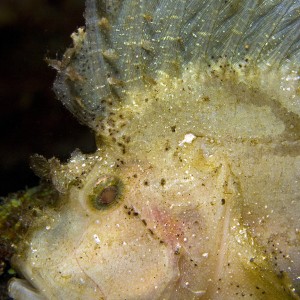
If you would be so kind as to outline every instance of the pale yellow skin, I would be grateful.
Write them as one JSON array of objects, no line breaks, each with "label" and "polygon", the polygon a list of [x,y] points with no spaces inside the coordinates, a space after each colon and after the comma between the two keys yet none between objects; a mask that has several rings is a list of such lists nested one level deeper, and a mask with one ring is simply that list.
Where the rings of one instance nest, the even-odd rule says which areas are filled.
[{"label": "pale yellow skin", "polygon": [[[300,162],[297,126],[299,126],[299,91],[296,80],[288,80],[284,70],[265,73],[257,70],[239,72],[237,67],[230,66],[237,72],[233,74],[218,68],[219,63],[206,72],[199,72],[203,66],[189,66],[181,78],[171,78],[162,73],[157,83],[147,90],[136,89],[128,92],[124,102],[113,110],[114,114],[103,120],[104,130],[99,130],[97,137],[99,149],[94,155],[73,154],[68,165],[56,167],[52,177],[54,183],[62,193],[61,208],[46,211],[25,239],[25,246],[14,256],[14,264],[35,289],[38,295],[26,297],[22,283],[14,282],[10,285],[11,294],[18,299],[127,299],[277,299],[298,298],[294,292],[300,277],[300,220],[299,192]],[[90,197],[93,187],[113,177],[120,179],[118,202],[106,209],[98,210],[93,207]],[[61,184],[79,175],[80,184]],[[291,111],[295,117],[292,127]]]}]

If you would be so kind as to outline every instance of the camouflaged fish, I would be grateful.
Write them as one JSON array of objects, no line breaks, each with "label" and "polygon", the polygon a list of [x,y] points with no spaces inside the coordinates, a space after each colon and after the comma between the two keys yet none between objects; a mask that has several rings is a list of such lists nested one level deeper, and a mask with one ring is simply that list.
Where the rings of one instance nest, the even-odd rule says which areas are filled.
[{"label": "camouflaged fish", "polygon": [[77,149],[66,164],[36,156],[33,163],[34,170],[49,182],[47,187],[32,191],[23,204],[21,195],[17,199],[21,217],[27,216],[30,221],[19,239],[14,240],[11,262],[20,277],[9,282],[9,295],[15,299],[103,299],[107,300],[172,299],[300,299],[300,85],[300,1],[288,0],[87,0],[85,16],[87,25],[72,35],[74,46],[66,51],[62,61],[50,62],[59,71],[54,86],[58,98],[80,121],[94,130],[98,149],[94,154],[83,154]]}]

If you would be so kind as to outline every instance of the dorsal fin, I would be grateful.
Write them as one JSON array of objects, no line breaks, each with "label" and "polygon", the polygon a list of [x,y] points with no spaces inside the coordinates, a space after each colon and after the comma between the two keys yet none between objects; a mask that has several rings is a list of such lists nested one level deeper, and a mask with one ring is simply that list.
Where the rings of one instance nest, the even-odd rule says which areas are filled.
[{"label": "dorsal fin", "polygon": [[249,60],[253,66],[257,66],[278,68],[287,66],[297,68],[300,56],[300,2],[289,0],[255,0],[251,1],[243,0],[190,0],[135,0],[86,0],[86,33],[81,32],[75,37],[76,41],[74,48],[66,53],[61,65],[55,84],[55,89],[58,97],[72,113],[78,117],[80,121],[94,128],[106,114],[108,105],[122,100],[123,94],[134,85],[147,87],[155,82],[158,75],[161,71],[177,78],[188,64],[203,62],[208,64],[213,60],[224,56],[230,64],[234,64],[245,59]]}]

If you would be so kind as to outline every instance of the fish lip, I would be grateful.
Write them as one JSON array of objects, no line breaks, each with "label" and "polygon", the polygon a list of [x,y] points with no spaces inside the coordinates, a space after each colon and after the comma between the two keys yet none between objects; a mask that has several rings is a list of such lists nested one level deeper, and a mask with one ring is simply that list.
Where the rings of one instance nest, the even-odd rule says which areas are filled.
[{"label": "fish lip", "polygon": [[39,300],[46,299],[39,291],[39,290],[34,287],[29,281],[25,279],[21,279],[14,277],[9,280],[8,285],[8,295],[14,299],[23,299],[24,296],[27,299],[32,299]]}]

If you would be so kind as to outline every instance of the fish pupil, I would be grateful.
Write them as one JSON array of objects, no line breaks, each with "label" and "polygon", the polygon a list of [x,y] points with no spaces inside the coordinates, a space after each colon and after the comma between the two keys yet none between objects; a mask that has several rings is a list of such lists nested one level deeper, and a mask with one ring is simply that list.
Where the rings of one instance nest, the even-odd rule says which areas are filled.
[{"label": "fish pupil", "polygon": [[105,206],[109,205],[115,201],[117,197],[118,193],[118,189],[117,186],[113,185],[112,185],[103,189],[103,190],[99,195],[96,200],[96,205],[102,207],[100,206]]}]

